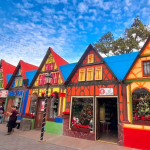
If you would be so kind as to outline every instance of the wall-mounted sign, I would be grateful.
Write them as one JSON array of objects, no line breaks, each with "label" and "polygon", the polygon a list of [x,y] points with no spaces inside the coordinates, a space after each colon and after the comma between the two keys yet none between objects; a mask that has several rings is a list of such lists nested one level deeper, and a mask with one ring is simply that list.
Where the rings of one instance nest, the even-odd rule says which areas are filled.
[{"label": "wall-mounted sign", "polygon": [[44,111],[44,107],[45,103],[46,102],[42,101],[41,106],[41,111]]},{"label": "wall-mounted sign", "polygon": [[0,91],[0,97],[7,97],[8,91],[9,90],[4,90]]},{"label": "wall-mounted sign", "polygon": [[114,95],[114,93],[113,88],[100,88],[99,91],[99,95]]}]

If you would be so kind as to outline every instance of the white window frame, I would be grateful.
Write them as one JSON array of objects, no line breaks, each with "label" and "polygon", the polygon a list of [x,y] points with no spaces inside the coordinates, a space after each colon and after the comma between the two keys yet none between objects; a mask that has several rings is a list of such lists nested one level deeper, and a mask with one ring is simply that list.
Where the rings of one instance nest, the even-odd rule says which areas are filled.
[{"label": "white window frame", "polygon": [[[87,68],[87,73],[86,80],[89,81],[93,81],[94,77],[94,68],[93,67],[91,68]],[[88,70],[91,69],[93,70],[93,78],[90,80],[88,80]]]},{"label": "white window frame", "polygon": [[84,76],[84,80],[80,80],[80,70],[84,70],[84,72],[86,75],[86,70],[84,69],[79,69],[79,80],[80,82],[85,81],[85,75]]},{"label": "white window frame", "polygon": [[[103,72],[102,68],[103,70],[102,66],[99,66],[100,67],[95,67],[95,80],[103,80],[102,72]],[[101,67],[101,79],[96,79],[96,72],[97,68],[100,68]]]},{"label": "white window frame", "polygon": [[[90,63],[94,63],[94,54],[90,54],[88,56],[88,65]],[[93,62],[89,62],[89,57],[92,55],[93,57]]]}]

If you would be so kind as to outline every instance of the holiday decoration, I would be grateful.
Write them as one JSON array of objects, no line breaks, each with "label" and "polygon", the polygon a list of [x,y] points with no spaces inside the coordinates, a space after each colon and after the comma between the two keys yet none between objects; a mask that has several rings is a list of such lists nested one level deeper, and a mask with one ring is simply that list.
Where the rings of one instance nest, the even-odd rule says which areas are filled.
[{"label": "holiday decoration", "polygon": [[150,121],[150,95],[148,94],[133,94],[132,99],[133,97],[133,119],[137,121],[139,120],[146,121]]}]

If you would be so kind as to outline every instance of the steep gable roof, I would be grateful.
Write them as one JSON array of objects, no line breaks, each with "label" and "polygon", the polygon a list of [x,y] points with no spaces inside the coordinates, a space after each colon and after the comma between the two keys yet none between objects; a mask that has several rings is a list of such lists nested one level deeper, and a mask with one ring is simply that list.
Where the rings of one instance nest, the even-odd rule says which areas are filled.
[{"label": "steep gable roof", "polygon": [[97,50],[96,51],[90,43],[89,45],[83,54],[74,68],[66,80],[65,84],[67,84],[71,79],[77,70],[80,66],[82,62],[90,51],[93,50],[94,50],[95,53],[100,59],[101,60],[103,61],[100,63],[104,63],[110,71],[114,76],[115,77],[117,78],[115,75],[106,63],[102,56],[99,54]]},{"label": "steep gable roof", "polygon": [[78,63],[73,63],[69,64],[60,66],[60,69],[64,79],[66,81],[68,77],[76,65]]},{"label": "steep gable roof", "polygon": [[50,54],[51,52],[52,54],[54,59],[57,66],[59,72],[64,83],[64,79],[60,69],[60,65],[65,65],[69,63],[61,57],[56,53],[55,53],[51,47],[49,47],[46,53],[46,54],[43,59],[34,77],[32,81],[31,80],[30,89],[32,87],[37,78],[39,74],[42,69],[42,68],[44,65],[46,61]]},{"label": "steep gable roof", "polygon": [[130,53],[119,55],[109,57],[105,57],[104,59],[105,61],[116,76],[119,80],[123,80],[130,67],[139,53],[140,52],[133,52],[131,53]]},{"label": "steep gable roof", "polygon": [[6,62],[5,62],[2,58],[1,63],[3,70],[3,76],[4,90],[6,88],[7,82],[7,74],[12,74],[16,68],[16,67]]},{"label": "steep gable roof", "polygon": [[28,79],[26,77],[26,73],[27,71],[36,70],[38,69],[38,67],[34,65],[27,63],[22,60],[20,60],[13,74],[6,87],[8,89],[11,85],[15,78],[15,77],[17,74],[19,70],[20,67],[22,70],[22,75],[23,79]]},{"label": "steep gable roof", "polygon": [[125,80],[132,69],[137,61],[139,57],[143,52],[150,40],[150,36],[149,36],[146,41],[142,48],[141,49],[136,57],[136,58],[130,67],[127,73],[124,78],[124,80]]}]

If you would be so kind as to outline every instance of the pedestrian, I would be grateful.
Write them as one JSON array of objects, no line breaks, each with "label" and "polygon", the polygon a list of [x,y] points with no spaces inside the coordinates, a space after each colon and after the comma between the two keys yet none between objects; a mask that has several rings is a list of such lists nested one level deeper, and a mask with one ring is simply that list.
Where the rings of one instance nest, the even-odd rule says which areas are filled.
[{"label": "pedestrian", "polygon": [[18,107],[14,107],[17,109],[15,109],[17,112],[13,125],[12,130],[13,133],[14,131],[14,129],[17,125],[16,120],[17,122],[17,117],[19,114],[19,108]]},{"label": "pedestrian", "polygon": [[0,104],[0,123],[2,123],[2,121],[4,113],[4,109],[1,103]]},{"label": "pedestrian", "polygon": [[16,107],[14,106],[11,107],[11,112],[9,112],[5,113],[9,116],[8,127],[8,131],[6,135],[10,135],[12,131],[12,129],[14,126],[16,119],[17,114]]}]

